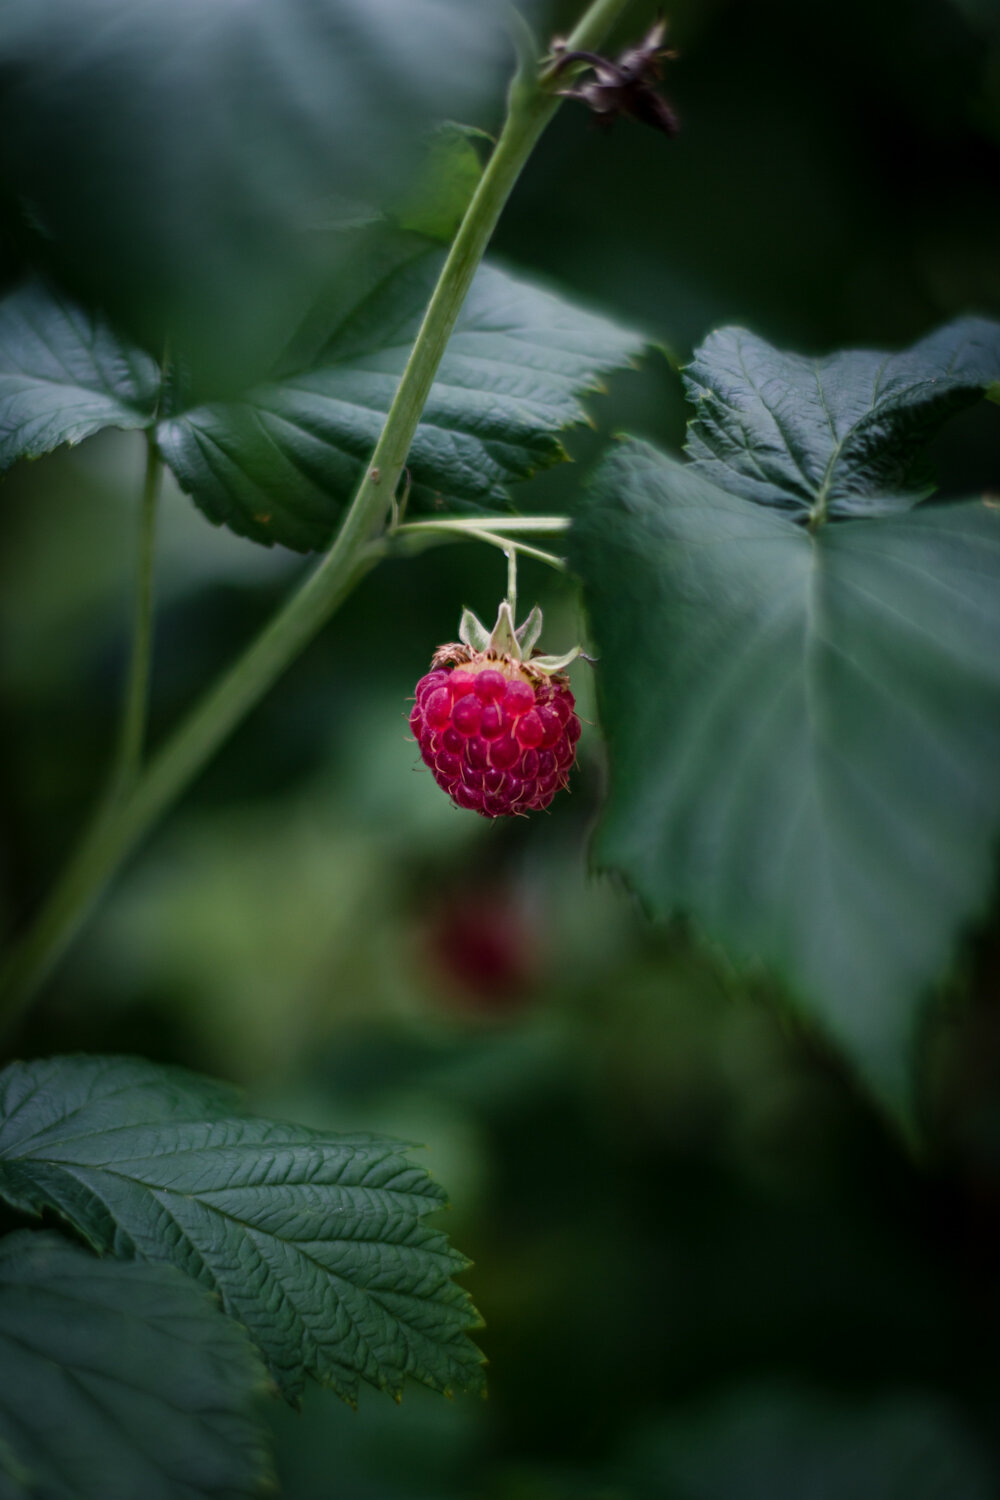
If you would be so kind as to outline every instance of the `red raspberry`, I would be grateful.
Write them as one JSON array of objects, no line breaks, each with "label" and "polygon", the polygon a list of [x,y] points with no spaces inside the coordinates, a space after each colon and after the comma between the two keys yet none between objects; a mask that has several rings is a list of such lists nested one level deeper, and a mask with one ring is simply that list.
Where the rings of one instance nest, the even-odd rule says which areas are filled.
[{"label": "red raspberry", "polygon": [[567,784],[581,728],[566,674],[533,667],[532,663],[456,645],[441,648],[434,657],[433,669],[417,683],[416,700],[409,722],[423,758],[439,784],[457,805],[491,818],[547,808],[557,791]]}]

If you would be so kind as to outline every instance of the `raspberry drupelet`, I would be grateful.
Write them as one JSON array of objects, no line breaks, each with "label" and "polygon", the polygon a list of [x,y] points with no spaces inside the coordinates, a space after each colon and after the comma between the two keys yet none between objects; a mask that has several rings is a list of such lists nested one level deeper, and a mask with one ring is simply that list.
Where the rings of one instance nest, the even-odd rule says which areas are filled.
[{"label": "raspberry drupelet", "polygon": [[561,669],[577,652],[564,658],[522,657],[541,629],[541,616],[537,608],[517,632],[506,603],[491,636],[466,610],[462,622],[463,642],[441,647],[432,659],[432,670],[417,683],[416,699],[409,721],[423,759],[439,784],[458,806],[491,818],[544,809],[567,783],[581,729],[567,675]]}]

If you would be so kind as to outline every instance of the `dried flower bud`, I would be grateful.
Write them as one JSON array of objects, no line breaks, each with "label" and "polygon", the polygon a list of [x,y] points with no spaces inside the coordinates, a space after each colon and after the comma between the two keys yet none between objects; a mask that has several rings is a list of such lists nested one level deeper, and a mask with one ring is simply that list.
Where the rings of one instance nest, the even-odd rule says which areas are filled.
[{"label": "dried flower bud", "polygon": [[601,125],[607,128],[620,116],[628,116],[672,137],[678,133],[679,124],[675,113],[655,87],[661,77],[663,60],[675,57],[676,53],[662,45],[665,33],[665,22],[660,18],[639,45],[623,52],[615,62],[588,51],[566,51],[564,42],[555,44],[554,74],[558,74],[573,63],[584,63],[591,71],[591,76],[560,92],[561,96],[584,103]]}]

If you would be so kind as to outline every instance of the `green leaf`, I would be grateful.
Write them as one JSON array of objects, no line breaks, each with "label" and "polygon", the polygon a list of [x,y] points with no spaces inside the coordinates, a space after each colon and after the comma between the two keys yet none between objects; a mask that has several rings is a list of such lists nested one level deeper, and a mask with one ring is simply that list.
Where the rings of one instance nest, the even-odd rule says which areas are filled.
[{"label": "green leaf", "polygon": [[[443,252],[422,247],[347,313],[309,364],[251,392],[242,401],[203,405],[160,423],[159,446],[183,487],[210,518],[256,540],[305,550],[326,548],[377,440],[441,266]],[[443,359],[407,461],[412,483],[410,508],[493,507],[506,501],[506,487],[566,458],[558,432],[584,418],[579,396],[598,387],[600,374],[626,364],[643,347],[640,337],[497,269],[483,265],[477,275]]]},{"label": "green leaf", "polygon": [[128,1258],[172,1262],[219,1295],[226,1311],[245,1325],[289,1399],[299,1396],[307,1372],[353,1402],[361,1379],[398,1396],[407,1375],[437,1390],[482,1389],[481,1355],[467,1335],[479,1319],[467,1295],[451,1278],[469,1263],[422,1221],[445,1204],[444,1192],[394,1142],[365,1135],[339,1136],[240,1115],[202,1079],[127,1059],[70,1057],[10,1066],[0,1077],[0,1195],[23,1212],[56,1211],[97,1249]]},{"label": "green leaf", "polygon": [[875,1088],[897,1108],[905,1108],[918,1002],[945,970],[958,932],[981,910],[991,883],[993,843],[1000,820],[1000,511],[977,501],[821,526],[815,535],[777,511],[714,487],[697,467],[675,463],[645,444],[629,440],[606,459],[571,537],[570,558],[583,579],[598,653],[602,719],[609,743],[611,795],[595,847],[600,865],[621,871],[656,914],[686,910],[737,956],[763,958],[785,976],[806,1008],[845,1046]]},{"label": "green leaf", "polygon": [[697,411],[689,427],[687,448],[697,471],[725,490],[802,517],[844,517],[891,512],[909,508],[932,488],[917,465],[920,444],[952,413],[980,399],[991,383],[1000,379],[1000,324],[975,317],[952,322],[903,352],[845,351],[820,359],[781,352],[741,328],[725,328],[708,336],[685,373],[685,385]]},{"label": "green leaf", "polygon": [[621,1466],[627,1476],[628,1494],[638,1500],[758,1500],[845,1500],[849,1496],[874,1500],[988,1500],[995,1492],[992,1463],[983,1443],[946,1399],[909,1390],[874,1390],[852,1401],[840,1394],[776,1385],[743,1386],[692,1407],[639,1433]]},{"label": "green leaf", "polygon": [[195,1495],[230,1500],[259,1494],[268,1470],[253,1398],[263,1387],[263,1371],[243,1331],[218,1311],[208,1296],[172,1267],[100,1260],[51,1233],[21,1231],[0,1241],[0,1490],[4,1500],[106,1500],[117,1495],[149,1500],[191,1500]]},{"label": "green leaf", "polygon": [[103,322],[38,281],[25,284],[0,301],[0,469],[23,457],[35,458],[64,443],[75,443],[105,427],[137,428],[150,425],[155,415],[159,377],[157,366],[149,356],[119,339]]},{"label": "green leaf", "polygon": [[[261,542],[306,550],[327,547],[375,445],[440,268],[443,252],[421,237],[381,232],[363,235],[368,251],[363,266],[342,282],[299,328],[284,355],[280,375],[237,400],[186,407],[176,374],[167,381],[160,398],[167,414],[156,429],[160,450],[181,484],[210,519]],[[481,267],[460,317],[410,452],[411,509],[494,507],[506,500],[506,486],[565,458],[559,432],[586,417],[579,397],[598,387],[600,374],[626,364],[642,348],[639,336],[492,267]],[[150,426],[156,417],[158,376],[153,361],[76,307],[33,281],[0,302],[0,466],[82,437],[105,425]]]},{"label": "green leaf", "polygon": [[392,200],[419,167],[427,132],[443,119],[493,117],[511,60],[502,0],[261,0],[170,0],[166,5],[120,0],[32,0],[0,12],[0,59],[5,85],[0,101],[0,184],[10,232],[17,233],[33,260],[59,277],[71,292],[101,305],[138,340],[158,350],[166,337],[208,383],[261,377],[286,330],[325,282],[337,246],[329,230],[357,213],[358,201],[379,207]]},{"label": "green leaf", "polygon": [[426,157],[393,214],[400,228],[448,243],[457,229],[482,176],[481,158],[474,142],[491,143],[491,138],[481,131],[452,122],[447,122],[434,132],[430,140]]}]

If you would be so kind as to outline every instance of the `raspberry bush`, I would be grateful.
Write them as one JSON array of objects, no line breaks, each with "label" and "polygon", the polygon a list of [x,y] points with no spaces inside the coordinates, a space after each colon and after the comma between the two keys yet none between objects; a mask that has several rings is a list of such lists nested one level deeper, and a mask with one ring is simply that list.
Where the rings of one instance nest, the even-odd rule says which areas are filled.
[{"label": "raspberry bush", "polygon": [[[545,810],[570,782],[581,729],[566,669],[579,651],[543,656],[537,608],[517,627],[513,561],[519,552],[572,575],[599,660],[595,689],[609,772],[592,855],[657,918],[772,976],[898,1122],[913,1131],[926,999],[959,970],[960,942],[986,908],[1000,827],[1000,502],[974,478],[935,505],[919,446],[947,416],[1000,389],[1000,325],[963,316],[900,351],[855,349],[821,358],[780,351],[742,328],[709,333],[683,375],[693,408],[683,460],[625,435],[566,496],[567,516],[516,513],[511,489],[567,456],[560,434],[586,415],[581,400],[679,326],[634,287],[639,333],[483,260],[500,211],[562,96],[626,132],[642,121],[672,135],[676,118],[657,92],[665,23],[610,62],[599,51],[630,0],[592,0],[568,35],[545,44],[518,25],[520,63],[496,141],[497,95],[478,129],[423,127],[461,113],[496,60],[482,17],[506,0],[248,0],[240,5],[123,0],[11,0],[0,34],[0,246],[0,468],[117,427],[144,436],[132,647],[106,789],[50,895],[32,912],[18,889],[0,971],[0,1023],[12,1029],[126,861],[365,576],[388,559],[409,565],[425,545],[470,542],[507,552],[510,586],[491,632],[468,612],[417,685],[408,722],[423,762],[455,806],[489,820]],[[227,1089],[182,1071],[93,1053],[91,1032],[80,1055],[0,1068],[0,1199],[18,1219],[52,1216],[104,1257],[25,1228],[0,1244],[0,1478],[17,1498],[66,1490],[23,1432],[37,1412],[92,1471],[73,1496],[194,1493],[173,1460],[186,1445],[163,1422],[216,1356],[198,1410],[221,1416],[226,1456],[210,1492],[249,1496],[262,1475],[250,1399],[263,1374],[293,1401],[310,1378],[352,1400],[363,1381],[398,1396],[408,1378],[445,1392],[483,1387],[475,1307],[453,1278],[467,1263],[425,1219],[444,1194],[393,1142],[254,1119]],[[206,517],[251,542],[321,555],[254,640],[150,753],[147,742],[157,501],[166,470]],[[186,1337],[138,1412],[112,1324],[159,1343],[159,1297],[180,1308]],[[122,1445],[93,1441],[91,1409],[54,1378],[62,1339],[115,1380]],[[12,856],[33,895],[38,876],[30,798],[10,820]],[[55,777],[11,732],[4,774],[35,759],[46,800]],[[658,172],[650,135],[639,198],[672,200]],[[537,851],[553,830],[510,825],[504,849]],[[128,1485],[114,1469],[152,1433],[146,1474]],[[45,1354],[30,1373],[20,1326],[22,1308],[40,1287],[29,1344]],[[675,1075],[653,1071],[639,1114],[653,1116]],[[417,609],[404,589],[390,610],[412,643]],[[395,679],[381,723],[397,741],[400,688]],[[65,1278],[80,1278],[79,1309],[61,1311]],[[532,546],[533,534],[565,538],[564,556]],[[471,845],[483,831],[471,818],[450,821]],[[288,971],[274,965],[284,1028]],[[651,968],[650,1009],[660,1004],[663,971]],[[238,899],[237,943],[254,917]],[[410,752],[393,742],[400,788]],[[311,751],[324,726],[302,714]],[[194,47],[190,19],[212,12]],[[234,141],[256,143],[234,170]],[[578,1309],[591,1293],[567,1277]]]}]

